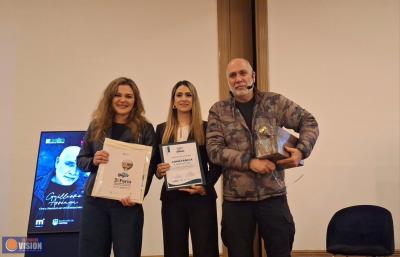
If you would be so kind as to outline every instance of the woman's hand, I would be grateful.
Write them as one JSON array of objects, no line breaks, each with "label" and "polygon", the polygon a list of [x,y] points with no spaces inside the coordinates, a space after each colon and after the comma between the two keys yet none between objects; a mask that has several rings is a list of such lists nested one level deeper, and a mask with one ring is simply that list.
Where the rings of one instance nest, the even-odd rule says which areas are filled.
[{"label": "woman's hand", "polygon": [[100,150],[95,153],[93,159],[93,163],[95,166],[99,166],[100,164],[104,164],[108,162],[109,158],[109,156],[108,152],[104,151],[105,150]]},{"label": "woman's hand", "polygon": [[170,169],[170,164],[168,163],[161,163],[157,165],[157,167],[156,174],[157,178],[161,178],[165,176],[167,171]]},{"label": "woman's hand", "polygon": [[131,207],[135,205],[136,203],[131,201],[129,197],[130,196],[128,196],[124,198],[119,201],[121,202],[123,206],[127,207]]},{"label": "woman's hand", "polygon": [[191,188],[182,188],[178,190],[183,191],[190,193],[188,194],[201,194],[199,195],[204,196],[206,195],[206,191],[204,187],[205,186],[199,185],[192,185]]}]

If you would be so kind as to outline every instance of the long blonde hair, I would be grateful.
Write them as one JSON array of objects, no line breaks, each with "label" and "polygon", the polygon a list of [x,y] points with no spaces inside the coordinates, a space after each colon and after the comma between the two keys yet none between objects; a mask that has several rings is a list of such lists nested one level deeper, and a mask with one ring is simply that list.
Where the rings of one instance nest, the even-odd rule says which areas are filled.
[{"label": "long blonde hair", "polygon": [[92,117],[93,131],[92,136],[89,140],[98,140],[102,139],[106,136],[108,131],[111,127],[115,115],[115,111],[112,105],[112,101],[118,91],[118,87],[121,85],[126,85],[130,86],[133,92],[134,98],[134,105],[131,111],[128,116],[126,125],[131,129],[132,135],[136,138],[138,138],[141,132],[142,126],[147,120],[144,116],[145,111],[138,87],[134,81],[128,78],[124,77],[119,77],[110,82],[106,89],[104,91],[103,96],[99,102],[97,109],[93,112]]},{"label": "long blonde hair", "polygon": [[205,141],[205,136],[203,126],[203,120],[202,120],[200,103],[196,89],[193,84],[188,81],[184,80],[176,83],[172,89],[169,110],[164,133],[162,139],[162,144],[167,144],[171,138],[172,138],[175,143],[177,140],[177,131],[179,126],[177,116],[177,110],[178,109],[174,108],[175,94],[177,90],[180,86],[186,86],[192,94],[192,101],[191,118],[190,131],[189,136],[193,137],[196,142],[200,145],[204,145]]}]

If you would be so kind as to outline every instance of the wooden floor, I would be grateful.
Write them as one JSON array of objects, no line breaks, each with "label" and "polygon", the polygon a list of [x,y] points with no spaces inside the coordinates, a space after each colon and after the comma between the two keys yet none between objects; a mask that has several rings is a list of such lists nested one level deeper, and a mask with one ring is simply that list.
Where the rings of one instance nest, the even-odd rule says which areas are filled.
[{"label": "wooden floor", "polygon": [[[328,253],[324,250],[294,250],[292,253],[292,257],[332,257],[333,255],[329,253]],[[396,250],[393,256],[391,257],[400,257],[400,250]],[[145,257],[163,257],[163,255],[158,255],[156,256],[142,256]],[[223,257],[222,253],[220,256]],[[337,255],[338,257],[340,256],[338,255]],[[359,256],[362,257],[364,256]]]},{"label": "wooden floor", "polygon": [[[312,250],[314,251],[306,250],[298,250],[292,252],[292,257],[332,257],[333,255],[329,253],[328,253],[324,250]],[[400,250],[396,250],[393,256],[394,257],[400,257]],[[337,256],[339,256],[338,254]]]}]

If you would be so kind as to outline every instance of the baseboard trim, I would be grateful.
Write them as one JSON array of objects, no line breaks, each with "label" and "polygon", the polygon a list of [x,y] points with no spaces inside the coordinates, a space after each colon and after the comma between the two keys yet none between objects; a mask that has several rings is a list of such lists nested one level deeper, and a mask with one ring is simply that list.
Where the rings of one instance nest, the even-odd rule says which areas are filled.
[{"label": "baseboard trim", "polygon": [[325,257],[332,256],[332,254],[328,253],[324,250],[293,250],[292,253],[292,257]]},{"label": "baseboard trim", "polygon": [[[332,257],[332,254],[328,253],[324,250],[293,250],[292,253],[292,257]],[[395,250],[394,256],[393,254],[392,257],[400,257],[400,249],[396,250]],[[141,256],[144,257],[163,257],[163,255],[153,255],[151,256]],[[221,252],[220,257],[224,256],[223,255]],[[192,255],[189,256],[192,257]]]},{"label": "baseboard trim", "polygon": [[[324,250],[293,250],[292,253],[292,257],[329,257],[334,256]],[[395,254],[390,256],[396,257],[400,257],[400,248],[399,250],[395,250]]]}]

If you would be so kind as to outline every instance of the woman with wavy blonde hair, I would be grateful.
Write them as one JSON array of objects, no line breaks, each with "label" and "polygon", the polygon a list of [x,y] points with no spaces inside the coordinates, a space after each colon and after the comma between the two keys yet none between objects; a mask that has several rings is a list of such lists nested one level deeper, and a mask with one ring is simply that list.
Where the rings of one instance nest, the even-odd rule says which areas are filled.
[{"label": "woman with wavy blonde hair", "polygon": [[[216,206],[216,194],[214,186],[219,177],[221,170],[216,166],[209,162],[205,147],[205,132],[207,124],[202,120],[200,104],[196,88],[187,80],[177,82],[172,89],[168,114],[167,121],[158,125],[156,131],[156,144],[163,144],[190,141],[196,141],[199,147],[199,154],[205,177],[206,185],[195,185],[190,187],[172,191],[167,191],[165,184],[161,190],[164,257],[188,257],[189,253],[188,236],[190,231],[193,249],[193,255],[197,257],[219,257]],[[159,149],[155,148],[152,164],[154,166],[156,177],[160,179],[166,175],[171,165],[161,161]]]},{"label": "woman with wavy blonde hair", "polygon": [[107,131],[111,128],[113,120],[109,117],[115,117],[116,111],[113,107],[113,99],[118,93],[118,89],[120,85],[125,85],[131,88],[132,92],[132,99],[134,99],[134,107],[129,112],[126,118],[126,124],[130,129],[133,135],[140,135],[142,127],[147,121],[144,115],[145,111],[138,87],[134,81],[128,78],[120,77],[110,82],[108,86],[104,91],[103,96],[98,105],[97,109],[94,111],[92,116],[93,120],[93,134],[91,135],[93,140],[98,140],[105,137],[107,135]]},{"label": "woman with wavy blonde hair", "polygon": [[[84,203],[82,214],[79,249],[79,257],[87,257],[110,256],[112,245],[115,257],[140,257],[141,251],[143,221],[143,210],[142,205],[130,201],[128,197],[119,200],[121,201],[92,197],[91,195],[96,177],[98,166],[109,161],[109,153],[103,150],[103,144],[106,137],[116,140],[152,146],[154,141],[154,129],[144,116],[144,109],[138,88],[134,81],[128,78],[120,77],[110,82],[105,90],[97,108],[94,112],[80,152],[77,158],[77,166],[90,174],[85,190]],[[151,180],[150,176],[147,184],[146,191],[148,190]]]}]

